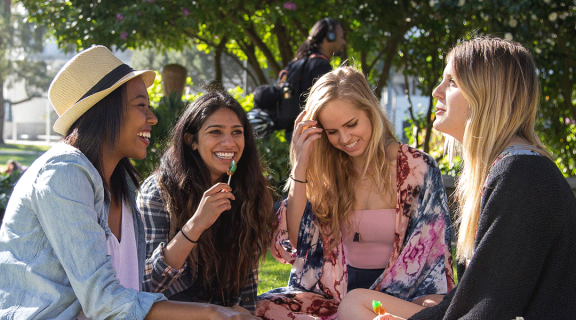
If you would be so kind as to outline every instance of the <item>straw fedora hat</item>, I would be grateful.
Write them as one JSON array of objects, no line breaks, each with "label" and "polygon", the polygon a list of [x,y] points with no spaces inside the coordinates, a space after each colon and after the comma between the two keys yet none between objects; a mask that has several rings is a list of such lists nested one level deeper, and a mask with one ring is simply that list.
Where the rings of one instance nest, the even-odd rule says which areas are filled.
[{"label": "straw fedora hat", "polygon": [[123,84],[136,77],[140,76],[147,87],[152,85],[156,76],[155,72],[150,70],[136,71],[121,61],[107,47],[99,45],[87,49],[79,53],[64,65],[55,77],[50,86],[48,92],[49,99],[59,117],[54,124],[54,130],[65,136],[73,123],[95,104]]}]

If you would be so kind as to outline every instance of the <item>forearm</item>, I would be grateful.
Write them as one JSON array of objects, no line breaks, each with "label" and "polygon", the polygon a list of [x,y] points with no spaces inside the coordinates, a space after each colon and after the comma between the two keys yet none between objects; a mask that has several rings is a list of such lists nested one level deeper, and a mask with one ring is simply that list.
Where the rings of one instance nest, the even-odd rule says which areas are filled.
[{"label": "forearm", "polygon": [[157,320],[170,319],[213,319],[216,312],[216,306],[203,303],[189,303],[174,301],[162,301],[154,304],[151,308],[145,319],[150,320],[159,319]]},{"label": "forearm", "polygon": [[149,320],[160,319],[158,320],[169,319],[192,319],[196,320],[211,319],[234,319],[243,320],[258,319],[245,312],[247,311],[239,307],[231,308],[202,303],[193,303],[173,301],[162,301],[154,304],[147,315],[145,319]]},{"label": "forearm", "polygon": [[[293,180],[289,191],[287,203],[287,223],[289,239],[292,247],[296,248],[297,246],[298,234],[300,226],[307,200],[306,195],[306,183],[304,183]],[[291,174],[294,179],[306,182],[306,170],[300,170],[296,166]]]},{"label": "forearm", "polygon": [[202,230],[195,226],[193,222],[191,222],[184,225],[181,231],[177,233],[171,241],[167,245],[164,251],[164,258],[166,263],[172,267],[177,269],[182,268],[191,251],[196,244],[189,240],[197,241],[202,233]]}]

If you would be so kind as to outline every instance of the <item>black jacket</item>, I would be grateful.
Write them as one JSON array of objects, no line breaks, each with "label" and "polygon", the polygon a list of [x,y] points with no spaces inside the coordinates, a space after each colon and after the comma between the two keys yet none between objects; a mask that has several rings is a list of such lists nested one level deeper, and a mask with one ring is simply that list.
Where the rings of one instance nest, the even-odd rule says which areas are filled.
[{"label": "black jacket", "polygon": [[450,292],[439,305],[424,310],[410,318],[415,320],[428,319],[499,319],[510,320],[520,316],[526,319],[576,319],[576,199],[566,180],[553,162],[543,156],[525,155],[512,155],[499,160],[490,172],[482,199],[481,214],[476,238],[474,255],[457,287]]}]

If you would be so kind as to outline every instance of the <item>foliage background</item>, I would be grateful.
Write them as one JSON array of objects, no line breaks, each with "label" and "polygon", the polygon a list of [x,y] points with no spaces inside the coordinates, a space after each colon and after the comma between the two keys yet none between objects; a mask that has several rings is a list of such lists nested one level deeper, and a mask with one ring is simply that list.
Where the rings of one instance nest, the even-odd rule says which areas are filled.
[{"label": "foliage background", "polygon": [[[493,35],[520,42],[533,52],[540,72],[542,92],[537,128],[543,140],[557,158],[556,162],[566,176],[576,175],[576,140],[573,135],[576,128],[576,80],[574,74],[576,51],[576,3],[572,1],[546,0],[384,0],[338,0],[247,1],[131,0],[102,1],[94,0],[58,0],[50,1],[20,0],[27,10],[27,21],[36,23],[56,39],[60,47],[66,50],[72,47],[78,50],[97,43],[121,49],[153,49],[162,54],[169,52],[181,53],[193,47],[213,56],[210,79],[200,80],[221,85],[226,70],[233,68],[246,72],[251,87],[271,81],[292,58],[299,44],[303,42],[314,22],[326,16],[337,18],[343,26],[348,44],[343,61],[347,59],[365,73],[377,96],[381,95],[393,71],[418,79],[414,85],[406,82],[405,93],[409,98],[415,86],[424,96],[430,96],[441,75],[444,64],[444,53],[455,44],[474,35]],[[420,115],[413,106],[410,116],[413,145],[427,151],[438,149],[441,140],[434,137],[432,128],[434,104],[433,99]]]}]

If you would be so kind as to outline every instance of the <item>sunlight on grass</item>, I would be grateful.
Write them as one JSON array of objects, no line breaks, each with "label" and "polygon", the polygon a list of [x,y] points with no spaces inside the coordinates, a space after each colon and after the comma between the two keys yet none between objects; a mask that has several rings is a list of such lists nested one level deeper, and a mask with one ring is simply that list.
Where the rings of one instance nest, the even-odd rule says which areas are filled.
[{"label": "sunlight on grass", "polygon": [[283,264],[277,261],[271,254],[269,250],[268,250],[265,261],[260,263],[259,275],[258,294],[263,293],[275,288],[287,286],[290,272],[292,266],[288,264]]},{"label": "sunlight on grass", "polygon": [[[35,160],[44,152],[48,150],[51,146],[37,145],[31,145],[9,144],[0,145],[0,171],[4,171],[6,168],[5,163],[10,159],[14,160],[18,162],[23,165],[28,166]],[[31,152],[29,153],[20,153],[20,151]]]},{"label": "sunlight on grass", "polygon": [[44,152],[48,150],[51,146],[43,145],[33,145],[13,144],[7,144],[3,145],[0,145],[0,151],[31,151]]}]

